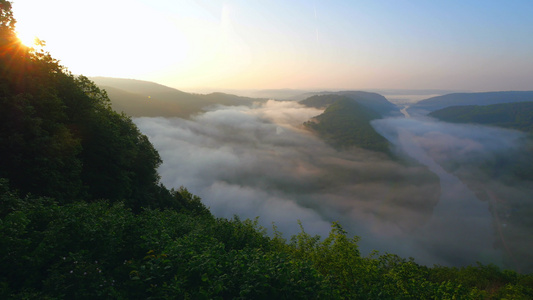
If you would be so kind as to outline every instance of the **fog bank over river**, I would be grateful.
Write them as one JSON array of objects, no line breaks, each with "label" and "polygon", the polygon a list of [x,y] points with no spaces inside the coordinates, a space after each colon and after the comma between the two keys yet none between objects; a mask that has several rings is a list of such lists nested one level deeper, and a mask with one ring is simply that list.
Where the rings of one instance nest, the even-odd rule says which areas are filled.
[{"label": "fog bank over river", "polygon": [[[442,192],[438,203],[429,222],[411,235],[408,240],[423,249],[429,249],[431,256],[421,256],[416,259],[422,263],[447,264],[451,261],[459,265],[469,264],[476,261],[501,264],[501,253],[493,248],[495,237],[488,203],[480,201],[470,189],[458,178],[444,170],[432,157],[435,153],[450,155],[460,155],[472,147],[480,149],[485,141],[475,138],[481,136],[486,136],[485,130],[492,131],[498,129],[467,126],[461,128],[457,125],[436,122],[430,119],[394,118],[374,120],[372,123],[376,130],[394,144],[398,153],[412,158],[426,166],[433,172],[439,176]],[[472,135],[468,139],[463,136],[454,136],[453,133],[460,129],[469,130]],[[434,141],[439,139],[449,141],[445,148],[438,149]]]},{"label": "fog bank over river", "polygon": [[[459,266],[476,262],[498,262],[500,254],[492,249],[493,237],[490,214],[487,203],[481,201],[459,180],[445,171],[438,163],[443,157],[468,158],[471,154],[492,153],[513,145],[519,136],[501,132],[496,129],[451,125],[423,119],[391,118],[372,121],[373,126],[392,142],[398,154],[423,165],[399,163],[381,154],[356,148],[348,151],[334,150],[302,127],[302,123],[319,114],[321,110],[306,107],[294,102],[271,101],[251,107],[215,107],[188,120],[177,118],[135,118],[134,122],[155,146],[164,161],[159,170],[164,184],[169,187],[184,186],[200,197],[216,216],[230,218],[235,215],[245,218],[259,217],[260,224],[270,229],[273,221],[286,238],[300,231],[296,220],[301,220],[307,233],[324,236],[328,234],[331,222],[337,221],[352,235],[361,236],[360,247],[364,254],[374,250],[415,258],[417,262],[430,265],[437,264]],[[439,177],[428,176],[428,168]]]}]

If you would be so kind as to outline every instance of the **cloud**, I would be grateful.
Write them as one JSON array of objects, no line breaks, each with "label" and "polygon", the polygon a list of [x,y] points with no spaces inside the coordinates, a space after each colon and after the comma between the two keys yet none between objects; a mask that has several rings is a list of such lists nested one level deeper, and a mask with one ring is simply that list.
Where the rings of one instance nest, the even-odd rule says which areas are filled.
[{"label": "cloud", "polygon": [[[468,258],[475,262],[480,253],[463,252],[464,259],[452,256],[451,252],[466,248],[450,240],[450,229],[438,227],[442,218],[434,220],[433,211],[441,196],[439,178],[419,163],[391,160],[384,155],[356,148],[341,152],[334,150],[302,127],[302,123],[319,114],[320,110],[305,107],[295,102],[268,101],[267,103],[250,107],[215,107],[188,120],[177,118],[134,118],[141,131],[149,137],[164,161],[159,170],[164,184],[169,187],[185,186],[193,193],[199,195],[216,216],[229,218],[236,214],[243,218],[254,218],[260,215],[260,224],[270,229],[272,221],[286,237],[299,232],[297,220],[301,220],[307,233],[325,236],[329,232],[331,222],[339,221],[350,235],[362,236],[360,246],[364,253],[374,249],[417,258],[422,263],[456,265]],[[466,157],[472,153],[486,149],[485,143],[489,141],[490,134],[485,135],[486,140],[460,135],[453,128],[444,132],[431,123],[421,124],[410,120],[389,119],[377,121],[373,124],[400,148],[402,137],[411,137],[417,146],[416,150],[438,167],[434,157],[445,158],[458,149]],[[473,218],[460,214],[467,223],[457,223],[467,226],[488,221],[486,214]],[[460,194],[469,189],[452,181],[448,194]],[[441,236],[447,236],[448,246],[439,240]],[[476,136],[482,136],[483,130]]]},{"label": "cloud", "polygon": [[[533,270],[533,255],[521,252],[532,236],[523,233],[531,230],[526,217],[505,212],[518,209],[528,210],[533,207],[531,196],[533,192],[531,180],[516,175],[522,165],[525,171],[532,167],[527,148],[531,149],[527,136],[522,132],[494,127],[440,122],[430,118],[412,119],[391,118],[372,121],[376,130],[394,142],[398,152],[411,157],[426,165],[439,176],[443,193],[431,220],[420,232],[417,243],[426,244],[428,249],[433,249],[439,260],[444,262],[454,260],[461,264],[473,263],[469,259],[478,257],[476,260],[503,264],[502,256],[507,261],[505,266],[519,270],[520,266],[508,259],[520,260],[523,269]],[[434,240],[429,238],[438,231],[441,238]],[[504,228],[507,223],[513,223],[513,227]]]}]

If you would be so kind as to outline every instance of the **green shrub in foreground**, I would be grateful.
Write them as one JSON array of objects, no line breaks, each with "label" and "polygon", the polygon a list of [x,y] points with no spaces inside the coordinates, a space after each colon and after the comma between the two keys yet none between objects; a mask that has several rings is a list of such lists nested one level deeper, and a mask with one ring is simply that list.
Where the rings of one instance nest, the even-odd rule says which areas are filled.
[{"label": "green shrub in foreground", "polygon": [[0,298],[5,299],[37,298],[48,299],[149,299],[405,299],[533,299],[533,276],[500,269],[491,265],[481,265],[459,268],[422,266],[392,254],[360,256],[357,237],[349,238],[340,225],[334,223],[330,234],[325,239],[307,234],[304,230],[287,241],[275,230],[274,237],[268,237],[256,220],[216,219],[209,215],[181,210],[145,210],[136,214],[122,204],[99,201],[93,203],[79,202],[61,205],[48,198],[28,196],[21,198],[7,186],[7,181],[0,181]]}]

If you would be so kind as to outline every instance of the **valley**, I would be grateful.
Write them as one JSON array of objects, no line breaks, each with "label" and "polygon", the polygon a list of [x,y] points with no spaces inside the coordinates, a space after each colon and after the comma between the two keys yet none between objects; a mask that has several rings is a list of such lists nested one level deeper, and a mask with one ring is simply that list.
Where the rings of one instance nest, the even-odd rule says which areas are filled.
[{"label": "valley", "polygon": [[362,1],[106,1],[83,3],[74,1],[0,0],[0,299],[529,299],[533,299],[533,70],[531,33],[533,2],[519,1],[511,3]]},{"label": "valley", "polygon": [[[505,151],[521,148],[523,134],[490,127],[441,123],[420,113],[416,103],[394,105],[381,95],[361,92],[324,92],[298,102],[252,99],[244,106],[227,106],[212,93],[212,101],[218,105],[205,108],[188,118],[153,119],[148,117],[136,118],[135,122],[160,152],[164,162],[160,169],[165,185],[184,184],[207,201],[215,215],[230,217],[229,212],[252,218],[260,215],[260,220],[267,228],[272,221],[285,232],[294,232],[294,215],[316,234],[325,234],[329,221],[340,220],[353,233],[364,237],[362,249],[388,251],[414,257],[425,264],[437,264],[459,266],[473,260],[517,269],[514,256],[530,262],[528,254],[510,248],[522,249],[522,243],[513,238],[506,242],[501,227],[504,211],[494,200],[502,197],[484,187],[480,189],[479,180],[473,180],[479,173],[479,166],[473,166],[471,158],[476,155],[478,163],[484,163],[484,157],[505,156]],[[517,195],[531,192],[501,182],[502,178],[493,177],[492,190],[505,185],[508,192]],[[348,133],[358,138],[375,135],[375,141],[388,141],[379,148],[348,139]],[[343,119],[339,113],[355,119],[346,123],[335,123]],[[289,208],[290,214],[281,213],[276,207]],[[519,225],[515,233],[526,230]],[[508,197],[507,203],[518,201]]]}]

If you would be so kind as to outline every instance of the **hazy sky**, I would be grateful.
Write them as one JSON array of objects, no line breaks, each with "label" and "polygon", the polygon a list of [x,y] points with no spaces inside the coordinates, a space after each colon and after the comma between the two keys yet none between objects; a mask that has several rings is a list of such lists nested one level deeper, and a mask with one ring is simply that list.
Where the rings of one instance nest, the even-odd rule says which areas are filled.
[{"label": "hazy sky", "polygon": [[47,49],[75,74],[131,78],[153,81],[181,89],[205,87],[226,89],[275,88],[341,88],[345,89],[394,88],[416,88],[460,89],[477,91],[533,89],[533,1],[474,1],[399,1],[321,1],[229,0],[225,1],[187,0],[12,0],[18,31],[24,35],[35,35],[47,42]]}]

